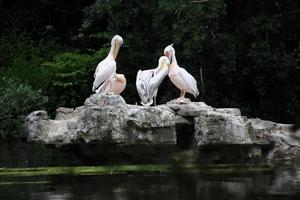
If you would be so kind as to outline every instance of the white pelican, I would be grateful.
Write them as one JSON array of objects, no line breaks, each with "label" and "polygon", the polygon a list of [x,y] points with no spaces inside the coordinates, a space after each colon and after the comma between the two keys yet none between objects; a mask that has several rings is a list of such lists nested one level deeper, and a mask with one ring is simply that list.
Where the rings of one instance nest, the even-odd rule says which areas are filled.
[{"label": "white pelican", "polygon": [[169,67],[170,63],[168,58],[165,56],[161,56],[159,59],[158,67],[154,69],[147,70],[141,71],[143,70],[139,70],[137,74],[136,85],[138,93],[141,99],[141,104],[143,105],[150,106],[153,102],[154,100],[154,105],[156,105],[156,100],[158,88],[161,83],[163,80],[167,75],[169,71]]},{"label": "white pelican", "polygon": [[178,66],[175,54],[175,49],[173,48],[173,44],[168,46],[164,49],[164,55],[168,57],[171,63],[170,66],[169,74],[168,75],[173,84],[179,89],[180,89],[181,93],[179,99],[181,99],[185,98],[185,94],[186,92],[192,94],[196,98],[199,94],[199,92],[197,86],[197,82],[194,77],[190,74],[183,68]]},{"label": "white pelican", "polygon": [[94,92],[95,90],[97,93],[103,90],[99,89],[101,90],[96,90],[104,83],[109,79],[113,79],[116,74],[116,62],[115,60],[116,58],[121,45],[123,44],[123,40],[121,36],[117,35],[116,35],[112,38],[111,42],[111,46],[110,51],[107,57],[98,64],[95,72],[94,75],[95,81],[94,79],[92,91]]},{"label": "white pelican", "polygon": [[119,94],[123,92],[126,86],[126,79],[124,75],[122,74],[114,74],[116,75],[111,77],[103,83],[96,91],[96,93],[108,92],[112,92],[116,94]]}]

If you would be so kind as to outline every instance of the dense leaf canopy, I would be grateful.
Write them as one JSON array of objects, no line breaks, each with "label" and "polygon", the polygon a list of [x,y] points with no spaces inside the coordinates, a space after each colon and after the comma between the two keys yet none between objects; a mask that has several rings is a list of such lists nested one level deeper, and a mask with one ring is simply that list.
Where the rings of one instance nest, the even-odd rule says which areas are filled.
[{"label": "dense leaf canopy", "polygon": [[[140,69],[154,68],[167,45],[174,43],[179,65],[187,69],[196,78],[201,95],[195,100],[217,107],[240,107],[244,115],[289,123],[293,123],[299,114],[300,102],[300,40],[300,2],[296,0],[198,0],[151,0],[145,1],[125,0],[84,0],[70,1],[47,0],[37,1],[31,0],[19,1],[0,1],[0,62],[2,81],[0,87],[3,92],[7,86],[3,80],[22,80],[22,84],[42,93],[35,94],[48,97],[47,109],[52,112],[59,106],[74,107],[82,104],[91,93],[93,74],[97,64],[107,55],[111,37],[116,34],[122,35],[125,42],[117,59],[119,73],[125,74],[128,86],[122,95],[129,104],[139,102],[135,86],[136,73]],[[179,96],[179,90],[166,78],[159,92],[158,102],[162,103]]]}]

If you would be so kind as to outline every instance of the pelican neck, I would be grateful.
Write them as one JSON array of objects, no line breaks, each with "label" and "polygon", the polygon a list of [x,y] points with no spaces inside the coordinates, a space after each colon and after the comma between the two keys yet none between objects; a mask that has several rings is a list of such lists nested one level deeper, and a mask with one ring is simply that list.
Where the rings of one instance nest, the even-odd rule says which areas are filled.
[{"label": "pelican neck", "polygon": [[[118,52],[117,50],[116,53],[115,50],[116,46],[116,42],[114,40],[111,45],[110,52],[109,50],[109,55],[107,56],[114,58],[112,59],[116,59]],[[116,55],[114,55],[114,53],[115,51]]]},{"label": "pelican neck", "polygon": [[174,64],[178,65],[177,64],[177,59],[176,61],[175,50],[172,54],[172,61],[171,65]]}]

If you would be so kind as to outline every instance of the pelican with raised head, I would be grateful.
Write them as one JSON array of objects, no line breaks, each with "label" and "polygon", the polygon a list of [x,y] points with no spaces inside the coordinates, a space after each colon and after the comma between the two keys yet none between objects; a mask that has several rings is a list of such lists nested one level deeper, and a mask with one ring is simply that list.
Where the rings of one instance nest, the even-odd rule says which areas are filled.
[{"label": "pelican with raised head", "polygon": [[179,99],[183,99],[185,98],[185,94],[188,93],[192,94],[195,98],[199,95],[199,92],[197,86],[197,82],[194,77],[183,68],[178,66],[175,54],[175,49],[173,48],[173,44],[171,44],[164,49],[164,55],[167,56],[171,63],[170,66],[169,74],[168,75],[171,81],[181,92]]},{"label": "pelican with raised head", "polygon": [[156,99],[159,85],[160,85],[163,80],[167,75],[169,71],[169,68],[170,64],[169,59],[165,56],[163,56],[159,58],[158,67],[154,69],[147,70],[141,71],[143,70],[139,70],[137,74],[136,85],[138,93],[141,99],[141,104],[144,105],[149,106],[153,104],[156,105]]},{"label": "pelican with raised head", "polygon": [[[108,56],[98,64],[94,74],[94,79],[95,77],[93,84],[92,91],[97,93],[102,92],[113,92],[111,91],[104,90],[104,88],[112,88],[110,87],[106,87],[102,86],[103,84],[107,85],[108,84],[112,85],[113,82],[115,82],[116,74],[116,62],[115,60],[118,54],[120,48],[123,43],[123,40],[121,36],[117,35],[116,35],[112,38],[111,43],[111,47]],[[126,78],[125,80],[125,86],[126,84]]]}]

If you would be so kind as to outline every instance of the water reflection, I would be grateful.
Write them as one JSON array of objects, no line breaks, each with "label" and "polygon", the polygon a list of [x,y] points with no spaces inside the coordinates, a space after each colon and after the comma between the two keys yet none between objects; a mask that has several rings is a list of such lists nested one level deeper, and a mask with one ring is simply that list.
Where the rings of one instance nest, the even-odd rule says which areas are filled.
[{"label": "water reflection", "polygon": [[83,165],[82,161],[76,158],[73,154],[67,153],[62,153],[56,149],[51,149],[47,148],[40,144],[34,144],[20,143],[12,144],[0,143],[0,168],[7,167],[32,167],[55,166],[72,166]]},{"label": "water reflection", "polygon": [[[67,200],[88,199],[113,199],[118,200],[141,199],[145,200],[152,199],[192,200],[197,199],[209,200],[216,199],[233,199],[237,200],[250,199],[299,199],[300,195],[300,181],[299,176],[300,172],[300,168],[292,170],[290,169],[281,169],[272,174],[265,174],[244,176],[240,177],[236,176],[204,176],[187,174],[185,175],[144,175],[140,174],[130,175],[108,175],[86,176],[62,176],[40,177],[35,177],[34,180],[39,180],[42,184],[22,185],[18,184],[14,185],[0,185],[0,189],[1,199],[29,199],[38,200],[42,199],[46,200],[51,199]],[[28,177],[21,180],[18,177],[18,181],[30,181]]]},{"label": "water reflection", "polygon": [[[147,174],[113,175],[73,176],[70,175],[58,176],[24,177],[0,177],[0,199],[9,200],[47,200],[51,199],[55,200],[104,199],[124,200],[139,199],[147,200],[152,199],[192,200],[196,199],[207,200],[224,199],[228,200],[279,199],[300,199],[300,167],[295,167],[291,168],[281,168],[270,174],[255,174],[239,176],[227,175],[213,175],[182,174],[178,175],[172,174]],[[70,155],[62,154],[55,150],[51,150],[38,146],[2,146],[0,148],[0,171],[2,167],[24,167],[81,165],[80,161]]]}]

